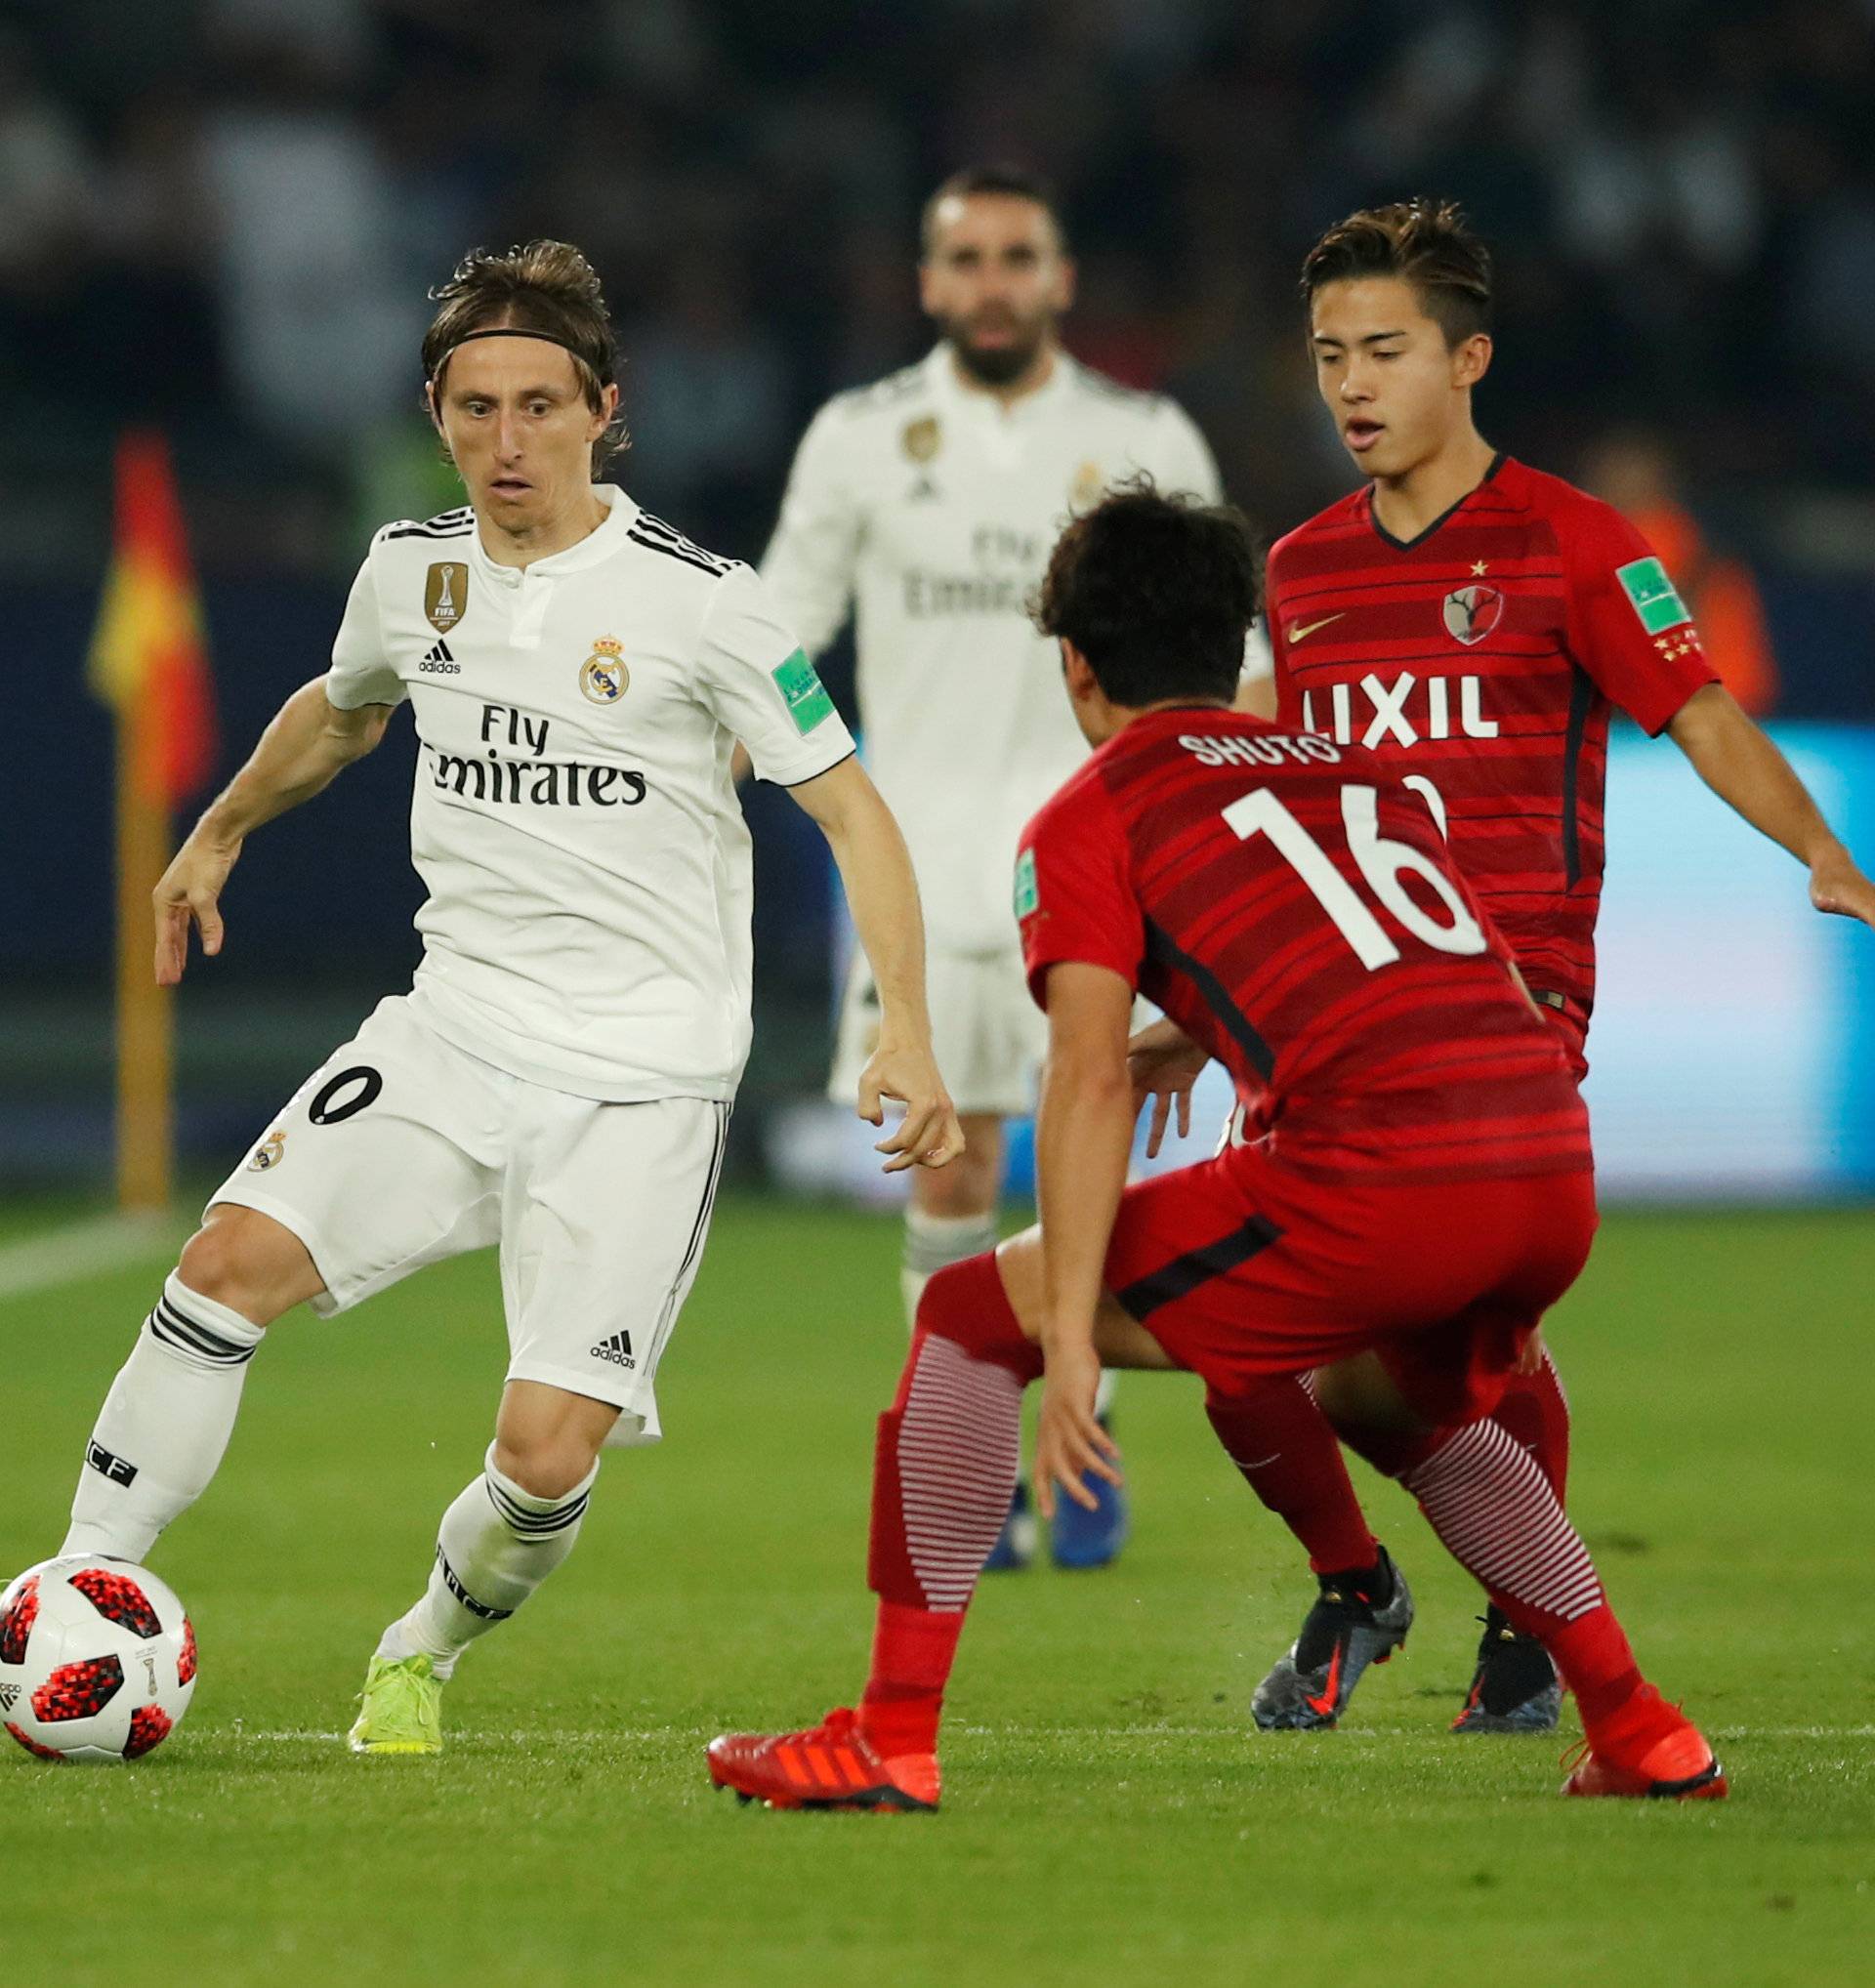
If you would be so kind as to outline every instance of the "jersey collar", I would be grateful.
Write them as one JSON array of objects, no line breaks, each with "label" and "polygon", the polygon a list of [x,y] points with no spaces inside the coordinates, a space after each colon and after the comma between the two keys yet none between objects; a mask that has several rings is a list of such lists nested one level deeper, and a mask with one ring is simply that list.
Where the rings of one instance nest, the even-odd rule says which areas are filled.
[{"label": "jersey collar", "polygon": [[641,514],[641,508],[620,487],[608,484],[594,484],[592,493],[607,511],[607,517],[588,536],[559,553],[521,568],[506,566],[490,559],[482,545],[479,527],[470,536],[471,559],[478,568],[497,584],[516,586],[525,576],[555,577],[600,564],[623,548],[628,532]]},{"label": "jersey collar", "polygon": [[1428,541],[1495,478],[1507,459],[1503,450],[1495,452],[1480,480],[1410,539],[1399,539],[1388,530],[1379,518],[1374,501],[1374,489],[1371,483],[1363,494],[1368,522],[1376,535],[1395,551],[1411,551]]}]

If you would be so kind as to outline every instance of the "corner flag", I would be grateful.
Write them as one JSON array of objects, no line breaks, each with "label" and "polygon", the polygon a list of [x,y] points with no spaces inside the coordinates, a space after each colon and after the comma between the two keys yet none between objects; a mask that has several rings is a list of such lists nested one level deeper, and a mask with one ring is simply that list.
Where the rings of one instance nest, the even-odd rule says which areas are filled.
[{"label": "corner flag", "polygon": [[173,1016],[170,991],[154,981],[152,895],[169,861],[172,810],[206,783],[214,770],[218,739],[198,599],[168,448],[161,435],[140,431],[121,437],[116,454],[114,547],[87,669],[91,687],[114,711],[116,722],[116,1021],[117,1068],[116,1163],[119,1202],[126,1210],[167,1207],[173,1179]]}]

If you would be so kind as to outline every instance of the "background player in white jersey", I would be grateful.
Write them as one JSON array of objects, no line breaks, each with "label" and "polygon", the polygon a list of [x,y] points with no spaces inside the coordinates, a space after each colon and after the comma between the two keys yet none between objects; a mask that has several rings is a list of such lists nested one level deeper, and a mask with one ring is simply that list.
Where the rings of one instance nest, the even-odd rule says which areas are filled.
[{"label": "background player in white jersey", "polygon": [[411,853],[429,892],[417,919],[425,953],[409,994],[388,998],[300,1092],[214,1198],[111,1389],[87,1451],[64,1549],[136,1558],[208,1484],[231,1433],[246,1365],[270,1324],[302,1301],[329,1316],[427,1263],[497,1241],[512,1358],[485,1466],[444,1514],[429,1587],[379,1642],[351,1742],[358,1751],[434,1753],[440,1745],[439,1688],[466,1644],[514,1612],[572,1548],[604,1445],[657,1439],[654,1371],[698,1266],[732,1097],[750,1046],[750,858],[729,763],[739,737],[762,776],[786,784],[828,837],[883,994],[884,1027],[856,1089],[860,1114],[880,1123],[882,1095],[905,1100],[904,1123],[880,1144],[889,1168],[945,1165],[963,1142],[930,1050],[919,902],[903,842],[817,678],[754,572],[705,552],[593,476],[618,424],[612,330],[596,276],[575,248],[539,241],[503,255],[472,254],[444,288],[423,352],[430,408],[472,500],[466,509],[380,530],[354,587],[328,674],[297,691],[186,842],[156,892],[158,979],[181,977],[192,919],[210,955],[222,949],[221,890],[249,832],[313,794],[380,740],[397,703],[411,702],[418,739]]},{"label": "background player in white jersey", "polygon": [[[1167,397],[1129,391],[1075,361],[1061,347],[1057,327],[1074,299],[1074,269],[1048,190],[1021,172],[978,167],[952,176],[925,206],[920,300],[941,336],[926,359],[869,388],[839,394],[818,412],[801,443],[762,573],[812,655],[821,653],[854,610],[860,725],[867,763],[904,831],[923,890],[930,932],[930,994],[937,1051],[963,1118],[968,1146],[960,1166],[913,1178],[901,1277],[908,1320],[928,1276],[995,1245],[1005,1118],[1030,1110],[1044,1034],[1026,991],[1008,889],[1019,837],[1029,815],[1086,755],[1060,692],[1060,661],[1025,610],[1067,514],[1093,506],[1109,483],[1145,471],[1164,489],[1219,498],[1217,467],[1192,422]],[[1112,1558],[1125,1535],[1120,1493],[1106,1486],[1097,1514],[1066,1506],[1052,1540],[1058,1561],[1092,1566]],[[837,1097],[850,1087],[879,1028],[878,989],[864,960],[855,960],[844,1000],[831,1085]],[[1033,1524],[1018,1512],[989,1564],[1020,1565],[1032,1550]]]}]

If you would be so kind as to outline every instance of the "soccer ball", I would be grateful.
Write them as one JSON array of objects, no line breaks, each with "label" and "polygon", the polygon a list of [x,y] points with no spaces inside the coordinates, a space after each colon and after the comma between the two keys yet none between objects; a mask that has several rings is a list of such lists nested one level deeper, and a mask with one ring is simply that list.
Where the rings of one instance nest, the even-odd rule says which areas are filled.
[{"label": "soccer ball", "polygon": [[179,1598],[163,1581],[129,1561],[73,1553],[42,1562],[18,1576],[0,1595],[0,1719],[18,1744],[42,1760],[118,1762],[143,1757],[162,1742],[183,1719],[193,1693],[197,1665],[195,1635]]}]

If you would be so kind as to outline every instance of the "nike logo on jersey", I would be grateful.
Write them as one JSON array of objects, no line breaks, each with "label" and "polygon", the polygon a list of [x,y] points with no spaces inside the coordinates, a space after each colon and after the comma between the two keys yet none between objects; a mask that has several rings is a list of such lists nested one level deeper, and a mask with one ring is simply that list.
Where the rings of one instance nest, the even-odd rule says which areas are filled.
[{"label": "nike logo on jersey", "polygon": [[1344,610],[1306,624],[1298,624],[1290,631],[1289,640],[1292,645],[1302,642],[1311,635],[1344,617]]}]

